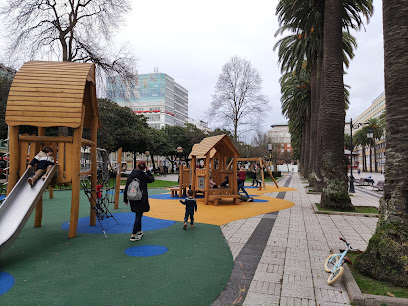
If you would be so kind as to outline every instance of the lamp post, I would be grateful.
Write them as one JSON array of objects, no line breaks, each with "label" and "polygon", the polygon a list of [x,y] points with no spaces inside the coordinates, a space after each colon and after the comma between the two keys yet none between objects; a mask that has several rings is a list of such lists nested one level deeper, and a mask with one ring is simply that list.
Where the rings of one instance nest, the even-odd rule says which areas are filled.
[{"label": "lamp post", "polygon": [[176,150],[179,156],[179,161],[181,161],[181,155],[183,151],[183,149],[180,145]]},{"label": "lamp post", "polygon": [[[353,136],[352,132],[353,128],[356,129],[362,126],[370,124],[368,123],[370,122],[357,123],[353,125],[352,120],[351,118],[350,120],[350,181],[349,192],[351,193],[355,193],[354,185],[353,168],[353,158],[352,160],[353,152]],[[367,133],[367,138],[370,138],[370,134],[372,138],[372,132],[370,129]]]},{"label": "lamp post", "polygon": [[[269,166],[271,170],[271,156],[272,148],[272,144],[268,144],[267,147],[268,152],[269,150]],[[275,171],[277,170],[275,169],[274,169]]]},{"label": "lamp post", "polygon": [[148,169],[148,160],[150,153],[151,152],[147,151],[145,152],[146,158],[146,166]]}]

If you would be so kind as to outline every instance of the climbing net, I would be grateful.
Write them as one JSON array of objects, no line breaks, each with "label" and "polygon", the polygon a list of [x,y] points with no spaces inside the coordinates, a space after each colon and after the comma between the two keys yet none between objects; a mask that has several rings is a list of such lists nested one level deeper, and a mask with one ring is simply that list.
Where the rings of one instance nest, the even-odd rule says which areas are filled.
[{"label": "climbing net", "polygon": [[92,188],[90,177],[91,176],[81,177],[81,185],[89,201],[90,199],[94,200],[95,206],[92,206],[93,211],[94,210],[99,223],[106,238],[107,236],[102,224],[101,221],[105,219],[112,218],[118,223],[118,222],[109,209],[110,204],[114,203],[115,190],[116,186],[110,186],[110,178],[114,171],[109,161],[108,155],[106,150],[101,149],[97,148],[97,182],[96,189]]}]

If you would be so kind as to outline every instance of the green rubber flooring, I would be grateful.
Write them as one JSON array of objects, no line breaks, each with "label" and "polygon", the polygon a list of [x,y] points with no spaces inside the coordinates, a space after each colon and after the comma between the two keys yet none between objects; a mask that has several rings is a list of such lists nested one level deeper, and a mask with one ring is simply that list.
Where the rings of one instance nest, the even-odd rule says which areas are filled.
[{"label": "green rubber flooring", "polygon": [[[233,265],[233,260],[229,247],[218,226],[198,223],[194,229],[182,230],[183,222],[178,222],[167,228],[145,232],[142,241],[129,242],[131,228],[127,234],[109,234],[107,239],[102,234],[79,234],[73,239],[67,239],[68,233],[61,228],[61,224],[69,220],[71,197],[71,191],[54,191],[54,199],[48,199],[48,194],[44,195],[43,222],[42,228],[33,228],[33,214],[18,238],[10,248],[0,255],[0,271],[10,273],[15,279],[15,285],[0,297],[0,305],[171,305],[210,305],[221,292],[229,279]],[[168,251],[161,255],[149,257],[132,257],[125,254],[125,249],[140,245],[157,245],[166,247]],[[80,208],[80,217],[89,216],[89,203],[81,191]],[[120,202],[120,208],[113,213],[130,212],[130,208]],[[149,190],[149,194],[164,192],[166,190]]]}]

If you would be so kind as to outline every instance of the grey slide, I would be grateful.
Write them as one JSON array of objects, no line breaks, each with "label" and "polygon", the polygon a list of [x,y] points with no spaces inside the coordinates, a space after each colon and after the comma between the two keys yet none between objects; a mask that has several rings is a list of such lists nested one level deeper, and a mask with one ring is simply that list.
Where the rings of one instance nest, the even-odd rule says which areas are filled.
[{"label": "grey slide", "polygon": [[32,188],[28,183],[28,178],[33,175],[33,172],[27,170],[17,183],[10,193],[3,202],[0,207],[0,253],[7,249],[18,237],[25,224],[29,218],[36,205],[36,204],[51,181],[57,170],[58,166],[54,165],[44,181],[40,178]]}]

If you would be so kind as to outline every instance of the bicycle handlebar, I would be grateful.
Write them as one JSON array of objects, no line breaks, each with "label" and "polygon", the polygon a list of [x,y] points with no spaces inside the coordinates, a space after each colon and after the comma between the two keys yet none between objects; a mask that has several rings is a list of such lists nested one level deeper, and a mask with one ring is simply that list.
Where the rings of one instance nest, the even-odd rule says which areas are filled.
[{"label": "bicycle handlebar", "polygon": [[344,242],[345,242],[349,249],[353,249],[349,243],[342,237],[339,238],[339,239]]}]

